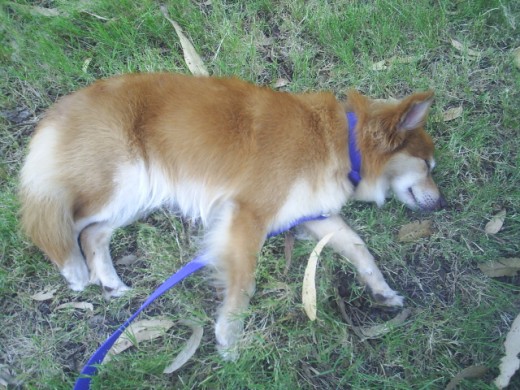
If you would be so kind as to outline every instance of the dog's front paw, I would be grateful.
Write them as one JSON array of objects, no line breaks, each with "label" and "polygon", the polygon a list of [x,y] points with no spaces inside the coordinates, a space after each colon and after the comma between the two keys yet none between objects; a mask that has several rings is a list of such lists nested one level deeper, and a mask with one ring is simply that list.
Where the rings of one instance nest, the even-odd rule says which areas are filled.
[{"label": "dog's front paw", "polygon": [[398,295],[396,291],[390,290],[380,292],[374,292],[373,295],[374,299],[380,304],[384,306],[393,307],[403,307],[404,303],[404,296]]},{"label": "dog's front paw", "polygon": [[225,316],[221,316],[216,323],[215,331],[218,351],[224,360],[229,361],[235,361],[239,358],[238,343],[243,332],[243,321],[235,319],[231,320]]},{"label": "dog's front paw", "polygon": [[121,296],[127,291],[131,290],[132,289],[122,282],[115,286],[116,287],[103,286],[103,297],[107,300],[111,300],[109,299],[119,297]]}]

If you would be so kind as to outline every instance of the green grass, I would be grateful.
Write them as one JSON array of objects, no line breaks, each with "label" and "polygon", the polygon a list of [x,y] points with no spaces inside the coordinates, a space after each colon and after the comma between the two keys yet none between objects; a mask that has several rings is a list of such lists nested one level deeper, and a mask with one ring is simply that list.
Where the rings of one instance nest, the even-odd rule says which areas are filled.
[{"label": "green grass", "polygon": [[[295,92],[328,89],[340,96],[350,87],[376,97],[400,97],[415,90],[434,89],[437,95],[432,117],[439,117],[447,108],[463,106],[463,115],[454,121],[427,123],[438,147],[435,177],[450,203],[449,209],[427,216],[410,212],[393,200],[380,210],[371,205],[349,204],[344,210],[345,217],[366,241],[391,285],[404,294],[411,314],[403,325],[374,340],[361,341],[343,317],[335,301],[342,299],[353,326],[365,327],[384,322],[396,315],[377,308],[356,281],[351,267],[330,251],[324,251],[318,271],[318,321],[308,322],[300,301],[302,275],[312,243],[297,242],[290,272],[284,276],[283,238],[269,239],[260,255],[256,293],[248,313],[241,357],[236,363],[222,362],[215,349],[212,327],[218,300],[205,275],[194,276],[155,303],[142,317],[163,315],[176,320],[193,317],[204,325],[204,338],[195,356],[178,372],[169,376],[161,373],[191,335],[183,326],[175,326],[166,336],[128,350],[103,367],[93,388],[267,388],[442,389],[456,373],[468,366],[483,364],[491,369],[484,377],[463,381],[462,389],[492,389],[503,347],[505,335],[520,306],[519,276],[493,280],[483,275],[476,265],[502,257],[519,257],[520,234],[520,195],[519,142],[520,70],[514,65],[511,50],[519,46],[520,4],[514,0],[366,1],[201,1],[181,0],[166,3],[171,17],[179,23],[195,45],[212,75],[233,75],[268,86],[283,77],[291,82],[283,89]],[[0,6],[0,342],[0,368],[10,373],[9,382],[22,388],[70,388],[87,358],[140,304],[156,286],[195,254],[198,230],[161,211],[115,234],[111,248],[115,259],[134,253],[139,260],[131,266],[116,266],[123,278],[134,290],[120,299],[106,303],[95,286],[81,293],[70,292],[55,268],[18,231],[17,177],[29,137],[42,113],[58,98],[99,78],[127,72],[170,71],[188,73],[174,28],[163,18],[157,1],[76,1],[4,2]],[[425,218],[433,220],[434,235],[412,243],[397,243],[397,231],[402,224]],[[494,238],[482,233],[486,222],[501,208],[508,210],[504,228]],[[93,302],[95,311],[56,310],[57,305],[71,301]],[[54,299],[38,303],[29,297],[46,287],[57,287]],[[372,70],[373,63],[393,58],[415,57],[414,62],[394,62],[382,71]],[[452,38],[481,53],[476,57],[457,50],[450,44]],[[59,16],[44,16],[34,12],[33,4],[58,10]],[[511,388],[520,386],[518,373]]]}]

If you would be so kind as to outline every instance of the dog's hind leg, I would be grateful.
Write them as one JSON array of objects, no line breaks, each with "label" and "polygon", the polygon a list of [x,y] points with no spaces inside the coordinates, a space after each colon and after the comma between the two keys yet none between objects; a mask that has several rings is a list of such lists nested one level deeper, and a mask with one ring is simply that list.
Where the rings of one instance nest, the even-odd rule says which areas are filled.
[{"label": "dog's hind leg", "polygon": [[217,282],[221,284],[224,289],[224,299],[219,311],[215,329],[219,352],[227,360],[234,360],[238,357],[237,344],[242,334],[243,328],[243,317],[255,288],[254,275],[256,264],[257,254],[265,239],[265,229],[262,223],[254,214],[243,207],[236,207],[213,228],[210,233],[209,252],[215,263]]},{"label": "dog's hind leg", "polygon": [[85,260],[81,252],[78,243],[73,248],[71,253],[60,268],[60,273],[64,276],[68,283],[70,288],[75,291],[82,291],[90,283],[89,276],[89,271],[85,262]]},{"label": "dog's hind leg", "polygon": [[98,222],[89,225],[81,232],[80,237],[81,247],[86,258],[87,264],[90,270],[90,283],[100,283],[103,289],[104,298],[117,297],[121,295],[130,288],[124,284],[115,271],[110,254],[109,249],[110,241],[114,228],[105,222]]}]

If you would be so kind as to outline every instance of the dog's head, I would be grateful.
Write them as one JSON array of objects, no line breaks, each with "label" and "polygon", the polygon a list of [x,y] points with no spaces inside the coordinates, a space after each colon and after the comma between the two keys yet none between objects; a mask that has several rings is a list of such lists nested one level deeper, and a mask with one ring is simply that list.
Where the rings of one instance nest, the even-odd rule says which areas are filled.
[{"label": "dog's head", "polygon": [[433,98],[433,92],[416,93],[401,100],[391,100],[369,99],[356,92],[350,92],[346,106],[351,107],[358,116],[356,131],[358,138],[358,146],[362,155],[362,169],[363,179],[356,190],[355,197],[361,200],[374,201],[380,205],[384,203],[387,193],[391,190],[400,201],[410,208],[431,211],[445,207],[446,203],[432,177],[432,171],[435,166],[433,141],[425,131],[424,126]]}]

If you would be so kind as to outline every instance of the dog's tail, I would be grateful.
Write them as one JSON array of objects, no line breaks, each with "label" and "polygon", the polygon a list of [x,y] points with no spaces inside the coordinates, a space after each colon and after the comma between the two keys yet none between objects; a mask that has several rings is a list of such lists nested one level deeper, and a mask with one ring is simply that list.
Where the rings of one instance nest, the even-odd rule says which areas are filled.
[{"label": "dog's tail", "polygon": [[71,195],[60,178],[60,167],[56,160],[56,137],[55,129],[40,129],[31,142],[29,153],[21,172],[19,195],[21,203],[21,224],[24,231],[35,244],[48,255],[51,260],[61,269],[77,244],[74,229]]}]

